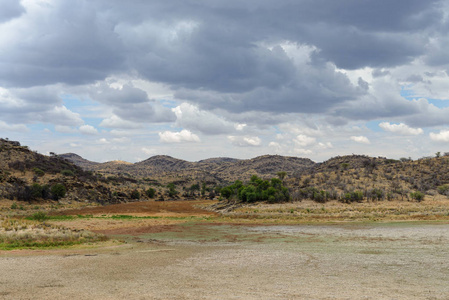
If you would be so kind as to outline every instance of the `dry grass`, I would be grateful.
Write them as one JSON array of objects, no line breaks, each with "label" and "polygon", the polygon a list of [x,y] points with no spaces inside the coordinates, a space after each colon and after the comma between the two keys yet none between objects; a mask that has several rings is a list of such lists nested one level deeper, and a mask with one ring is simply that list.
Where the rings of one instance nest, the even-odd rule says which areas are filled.
[{"label": "dry grass", "polygon": [[222,213],[222,218],[224,218],[238,222],[246,220],[257,222],[294,223],[313,222],[370,221],[409,221],[430,220],[449,221],[449,200],[444,196],[439,196],[432,198],[426,198],[426,200],[421,202],[401,201],[389,201],[367,202],[346,204],[336,201],[332,201],[322,204],[307,200],[301,202],[297,202],[280,204],[267,204],[263,203],[251,205],[245,205],[228,212]]},{"label": "dry grass", "polygon": [[49,247],[64,246],[84,243],[88,243],[106,240],[105,237],[86,230],[74,230],[66,228],[60,225],[23,219],[17,219],[5,217],[0,217],[0,249],[30,248],[43,247]]}]

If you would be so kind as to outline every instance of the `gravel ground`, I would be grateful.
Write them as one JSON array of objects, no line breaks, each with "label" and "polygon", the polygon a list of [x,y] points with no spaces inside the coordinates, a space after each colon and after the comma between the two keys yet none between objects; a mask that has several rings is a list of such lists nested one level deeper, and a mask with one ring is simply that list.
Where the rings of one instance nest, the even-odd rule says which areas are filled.
[{"label": "gravel ground", "polygon": [[338,225],[252,226],[209,225],[202,224],[185,226],[171,233],[150,233],[137,237],[131,237],[128,244],[92,249],[70,249],[61,250],[0,252],[0,299],[7,299],[345,299],[449,299],[449,225],[417,225],[411,224]]}]

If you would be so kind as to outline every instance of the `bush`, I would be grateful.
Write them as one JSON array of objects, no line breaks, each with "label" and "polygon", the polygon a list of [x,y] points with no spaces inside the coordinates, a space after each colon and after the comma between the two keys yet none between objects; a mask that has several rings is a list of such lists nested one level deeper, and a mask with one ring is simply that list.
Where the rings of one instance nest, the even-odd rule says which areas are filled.
[{"label": "bush", "polygon": [[449,196],[449,185],[445,184],[445,185],[438,186],[437,189],[440,194]]},{"label": "bush", "polygon": [[66,193],[66,189],[64,185],[59,183],[57,183],[51,187],[51,191],[52,197],[54,200],[58,200],[61,198],[65,197]]},{"label": "bush", "polygon": [[363,192],[361,191],[350,191],[352,192],[345,193],[343,199],[344,199],[346,203],[353,202],[359,202],[363,200]]},{"label": "bush", "polygon": [[131,193],[131,199],[138,200],[136,199],[140,199],[140,192],[137,190],[133,190]]},{"label": "bush", "polygon": [[62,175],[67,176],[73,176],[75,175],[73,171],[69,170],[65,169],[67,170],[62,170],[61,173]]},{"label": "bush", "polygon": [[278,178],[273,178],[270,180],[264,180],[255,175],[254,174],[251,178],[249,183],[245,185],[240,181],[237,181],[233,184],[229,186],[225,187],[220,190],[221,196],[225,197],[226,199],[235,198],[243,202],[267,201],[271,203],[280,202],[284,202],[290,200],[290,195],[288,189],[284,187],[282,181]]},{"label": "bush", "polygon": [[33,167],[33,170],[36,175],[41,177],[45,175],[45,172],[39,168],[35,167],[34,169]]},{"label": "bush", "polygon": [[174,183],[170,183],[167,185],[168,191],[168,195],[171,197],[173,197],[178,194],[178,191],[177,191]]},{"label": "bush", "polygon": [[33,199],[43,198],[43,188],[40,184],[36,183],[34,183],[31,187],[31,195]]},{"label": "bush", "polygon": [[411,192],[410,195],[411,198],[419,202],[421,202],[424,198],[425,194],[418,191],[414,192]]},{"label": "bush", "polygon": [[37,212],[33,214],[30,218],[30,219],[40,221],[38,222],[42,222],[50,218],[43,212],[41,211],[39,212]]},{"label": "bush", "polygon": [[150,198],[154,198],[156,193],[156,190],[154,188],[150,188],[146,191],[146,195]]}]

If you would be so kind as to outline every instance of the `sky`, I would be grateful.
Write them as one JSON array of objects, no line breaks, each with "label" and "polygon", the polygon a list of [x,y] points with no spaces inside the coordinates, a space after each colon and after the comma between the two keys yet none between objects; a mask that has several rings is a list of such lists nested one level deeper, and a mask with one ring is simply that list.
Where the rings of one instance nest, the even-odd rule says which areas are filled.
[{"label": "sky", "polygon": [[318,162],[339,155],[360,154],[393,158],[431,156],[449,151],[449,0],[244,0],[172,0],[168,1],[120,0],[0,0],[0,137],[16,140],[43,154],[72,152],[94,161],[122,160],[134,163],[158,154],[193,161],[214,157],[250,158],[266,154],[306,157]]}]

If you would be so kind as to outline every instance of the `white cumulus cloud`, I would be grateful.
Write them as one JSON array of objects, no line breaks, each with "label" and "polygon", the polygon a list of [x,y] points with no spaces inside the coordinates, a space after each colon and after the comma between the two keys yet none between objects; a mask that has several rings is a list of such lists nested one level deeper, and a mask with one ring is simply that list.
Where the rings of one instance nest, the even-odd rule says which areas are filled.
[{"label": "white cumulus cloud", "polygon": [[366,144],[370,144],[370,142],[368,138],[364,136],[351,136],[350,139],[358,143]]},{"label": "white cumulus cloud", "polygon": [[429,134],[430,138],[434,141],[441,142],[449,142],[449,130],[440,130],[440,132],[438,133],[431,133]]},{"label": "white cumulus cloud", "polygon": [[159,133],[160,141],[164,143],[171,143],[192,142],[200,142],[200,138],[195,134],[188,130],[184,129],[183,131],[177,132],[166,131],[162,132]]},{"label": "white cumulus cloud", "polygon": [[312,137],[307,136],[303,134],[299,134],[294,140],[295,144],[299,146],[300,147],[305,147],[310,146],[316,143],[316,139]]},{"label": "white cumulus cloud", "polygon": [[398,124],[394,124],[387,122],[383,122],[378,125],[384,130],[402,135],[418,135],[423,133],[423,129],[419,128],[412,128],[403,123]]},{"label": "white cumulus cloud", "polygon": [[242,136],[244,137],[236,136],[228,136],[228,139],[233,145],[241,147],[256,147],[261,145],[261,140],[259,137],[255,136],[256,137],[248,136]]},{"label": "white cumulus cloud", "polygon": [[96,135],[98,134],[98,130],[94,127],[90,125],[83,125],[79,127],[80,134],[81,133],[87,135]]}]

